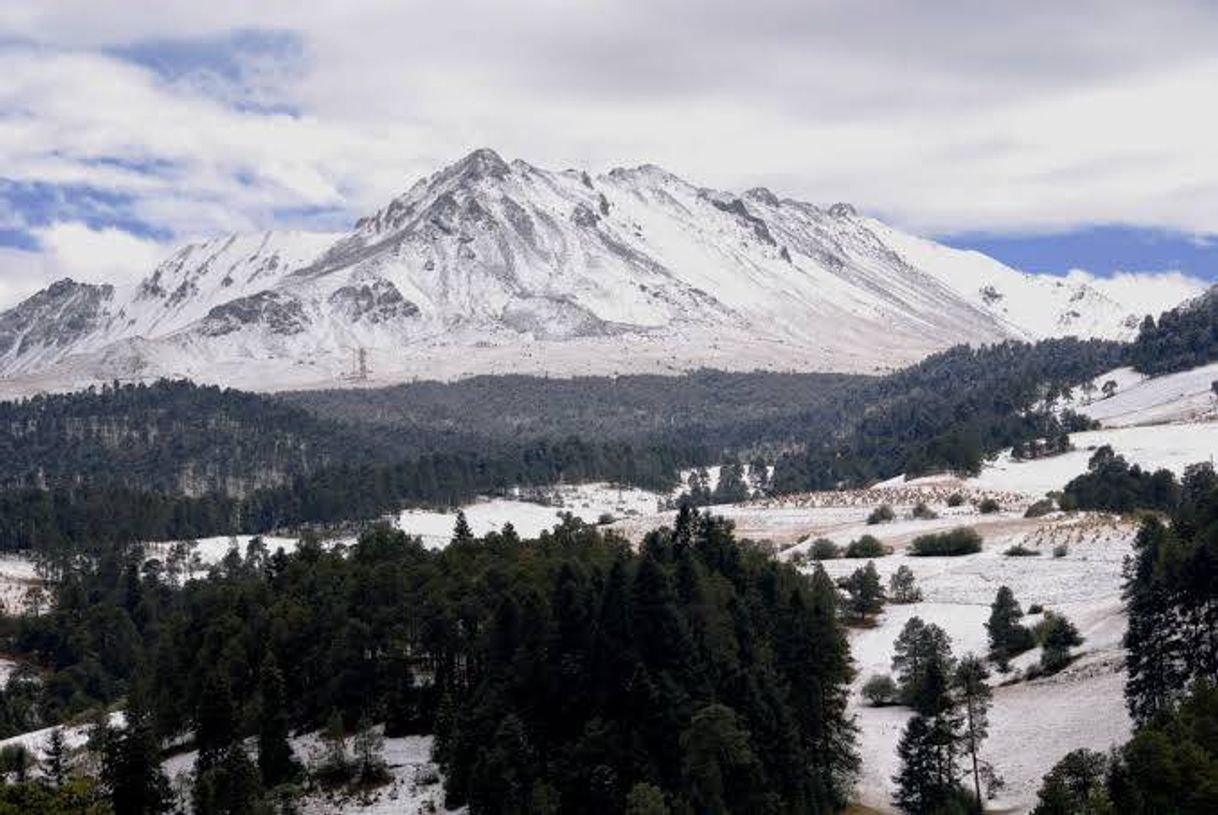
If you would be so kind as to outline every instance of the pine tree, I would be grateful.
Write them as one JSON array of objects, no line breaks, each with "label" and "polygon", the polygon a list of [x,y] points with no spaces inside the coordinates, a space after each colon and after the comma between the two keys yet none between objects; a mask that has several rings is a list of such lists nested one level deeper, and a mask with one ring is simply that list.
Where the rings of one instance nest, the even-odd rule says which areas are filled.
[{"label": "pine tree", "polygon": [[98,740],[102,748],[101,778],[116,813],[127,815],[158,815],[170,809],[172,796],[168,780],[162,770],[160,741],[155,732],[152,717],[143,702],[143,690],[137,685],[130,691],[125,712],[126,726],[117,732],[103,725]]},{"label": "pine tree", "polygon": [[1031,636],[1027,629],[1018,622],[1024,614],[1010,587],[1001,586],[991,607],[991,614],[986,624],[990,648],[990,658],[995,661],[1001,671],[1009,670],[1010,658],[1031,646]]},{"label": "pine tree", "polygon": [[1135,540],[1135,555],[1126,561],[1123,594],[1129,622],[1123,641],[1126,652],[1126,701],[1130,714],[1136,722],[1143,723],[1171,704],[1187,682],[1186,661],[1183,657],[1185,646],[1176,618],[1174,589],[1161,573],[1160,565],[1164,560],[1164,550],[1171,546],[1169,529],[1156,518],[1149,518],[1142,525]]},{"label": "pine tree", "polygon": [[889,602],[901,604],[914,603],[921,601],[922,597],[921,591],[917,588],[914,574],[908,565],[900,565],[890,578],[888,596]]},{"label": "pine tree", "polygon": [[884,592],[873,561],[869,561],[865,566],[854,571],[844,585],[851,598],[847,606],[857,622],[862,623],[870,616],[878,613],[883,610]]},{"label": "pine tree", "polygon": [[984,663],[976,655],[968,654],[959,661],[954,677],[954,685],[964,711],[964,748],[971,759],[975,795],[978,801],[982,800],[979,763],[979,746],[988,734],[988,710],[992,700],[992,692],[986,680],[990,677]]},{"label": "pine tree", "polygon": [[903,701],[924,715],[934,716],[943,708],[952,667],[950,640],[945,631],[936,625],[926,624],[917,616],[908,621],[895,642],[892,667],[897,679]]},{"label": "pine tree", "polygon": [[195,736],[197,751],[195,769],[198,777],[220,762],[227,750],[238,738],[235,707],[227,678],[218,670],[213,670],[203,683],[203,689],[195,719]]},{"label": "pine tree", "polygon": [[451,540],[452,544],[468,544],[474,540],[474,535],[463,510],[459,510],[457,514],[452,537]]},{"label": "pine tree", "polygon": [[285,701],[283,677],[272,654],[268,653],[260,672],[260,691],[261,703],[259,713],[258,748],[258,767],[264,785],[269,788],[277,786],[296,777],[301,769],[293,754],[289,741],[289,719]]},{"label": "pine tree", "polygon": [[263,791],[257,768],[239,744],[232,744],[225,750],[216,763],[196,775],[193,797],[194,812],[212,815],[262,815],[265,811],[263,804]]},{"label": "pine tree", "polygon": [[1041,667],[1047,673],[1055,672],[1066,666],[1070,660],[1070,649],[1083,643],[1083,639],[1075,625],[1062,615],[1049,613],[1043,623]]},{"label": "pine tree", "polygon": [[1104,783],[1109,771],[1109,761],[1104,754],[1084,749],[1077,749],[1067,754],[1044,776],[1043,783],[1038,793],[1038,802],[1030,815],[1116,815]]},{"label": "pine tree", "polygon": [[57,788],[62,787],[67,780],[70,772],[70,752],[61,727],[56,727],[51,731],[48,741],[44,763],[47,778],[53,786]]},{"label": "pine tree", "polygon": [[911,718],[903,731],[897,747],[897,754],[900,761],[900,773],[892,778],[897,787],[893,801],[898,808],[909,815],[930,815],[945,797],[939,785],[936,752],[929,719],[920,715],[916,715]]}]

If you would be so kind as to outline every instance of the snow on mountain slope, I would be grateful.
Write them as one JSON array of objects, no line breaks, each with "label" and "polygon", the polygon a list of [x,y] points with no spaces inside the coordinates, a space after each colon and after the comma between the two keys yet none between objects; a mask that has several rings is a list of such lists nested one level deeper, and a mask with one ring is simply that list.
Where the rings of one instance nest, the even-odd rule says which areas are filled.
[{"label": "snow on mountain slope", "polygon": [[[913,264],[928,270],[965,301],[1000,320],[1014,332],[1030,339],[1072,334],[1080,336],[1122,340],[1128,340],[1136,336],[1139,325],[1139,302],[1122,303],[1103,293],[1096,287],[1077,278],[1062,278],[1024,273],[1006,266],[980,252],[960,250],[899,232],[877,221],[870,221],[871,228],[886,243]],[[1196,290],[1184,298],[1201,293]]]},{"label": "snow on mountain slope", "polygon": [[0,316],[0,393],[77,387],[111,379],[181,376],[262,390],[334,384],[349,376],[362,348],[374,383],[521,371],[552,374],[674,372],[696,368],[873,371],[897,367],[957,343],[1058,335],[1127,336],[1140,315],[1087,285],[1022,274],[987,258],[904,235],[841,204],[824,209],[755,188],[740,195],[697,187],[651,165],[593,176],[579,171],[551,172],[480,149],[416,184],[344,235],[285,233],[220,238],[185,247],[129,290],[61,281]]},{"label": "snow on mountain slope", "polygon": [[[1094,396],[1072,406],[1075,410],[1101,422],[1106,427],[1114,427],[1184,421],[1212,420],[1218,412],[1218,393],[1214,392],[1213,383],[1218,380],[1218,362],[1184,371],[1152,377],[1147,377],[1128,368],[1120,368],[1093,379]],[[1104,398],[1100,395],[1105,384],[1110,381],[1117,384],[1112,396]]]}]

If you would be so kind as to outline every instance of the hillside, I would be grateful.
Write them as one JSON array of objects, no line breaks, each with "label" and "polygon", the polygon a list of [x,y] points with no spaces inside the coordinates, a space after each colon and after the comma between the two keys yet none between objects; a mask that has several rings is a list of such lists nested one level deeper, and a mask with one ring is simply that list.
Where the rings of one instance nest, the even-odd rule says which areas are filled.
[{"label": "hillside", "polygon": [[375,384],[505,373],[556,375],[651,373],[670,374],[700,368],[859,372],[889,371],[956,344],[1069,336],[1131,339],[1147,309],[1165,308],[1150,279],[1134,303],[1119,303],[1085,283],[1021,273],[975,252],[960,251],[905,234],[839,203],[825,208],[756,188],[741,194],[698,187],[652,165],[595,175],[576,170],[550,171],[480,150],[420,181],[345,234],[271,233],[217,238],[183,247],[133,286],[93,285],[63,280],[0,315],[0,393],[21,394],[167,376],[262,391]]}]

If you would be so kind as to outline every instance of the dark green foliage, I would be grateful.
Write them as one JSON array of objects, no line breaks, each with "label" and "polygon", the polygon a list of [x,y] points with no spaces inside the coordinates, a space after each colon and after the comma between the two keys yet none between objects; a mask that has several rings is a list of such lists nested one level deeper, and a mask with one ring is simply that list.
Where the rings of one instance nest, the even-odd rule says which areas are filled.
[{"label": "dark green foliage", "polygon": [[424,440],[438,439],[468,450],[470,438],[485,444],[507,439],[559,439],[574,436],[641,446],[683,444],[690,438],[711,438],[715,453],[697,463],[717,463],[722,451],[761,448],[825,432],[838,423],[874,378],[839,374],[730,373],[704,369],[680,376],[642,375],[558,378],[508,375],[472,377],[455,382],[420,382],[382,388],[289,392],[275,398],[333,422],[376,429],[378,433],[409,431]]},{"label": "dark green foliage", "polygon": [[856,412],[844,411],[839,433],[812,439],[804,452],[785,455],[775,464],[774,489],[779,492],[856,486],[902,474],[915,475],[939,470],[978,473],[985,456],[1025,440],[1060,436],[1069,420],[1036,408],[1049,394],[1119,366],[1122,360],[1122,346],[1115,343],[1064,339],[1030,345],[1010,342],[981,348],[958,347],[936,355],[904,371],[879,379],[860,389]]},{"label": "dark green foliage", "polygon": [[890,522],[895,519],[895,514],[891,506],[887,504],[883,504],[871,511],[866,520],[867,524],[874,525]]},{"label": "dark green foliage", "polygon": [[502,492],[516,487],[602,479],[668,490],[681,466],[703,465],[730,455],[717,497],[708,488],[690,498],[696,504],[743,498],[749,492],[735,455],[756,450],[803,449],[783,456],[760,490],[778,492],[864,484],[877,478],[944,468],[975,472],[983,455],[1018,440],[1061,433],[1064,419],[1026,409],[1051,390],[1114,366],[1119,354],[1116,344],[1057,340],[1030,346],[1010,343],[977,350],[957,348],[887,378],[701,372],[687,377],[636,377],[559,380],[507,377],[483,378],[451,384],[423,383],[374,391],[292,394],[274,398],[166,381],[0,405],[0,549],[76,550],[139,539],[176,539],[373,519],[407,505],[454,505],[477,494]]},{"label": "dark green foliage", "polygon": [[1105,784],[1109,770],[1108,758],[1103,754],[1080,748],[1067,754],[1045,776],[1038,794],[1037,806],[1032,810],[1032,815],[1116,815]]},{"label": "dark green foliage", "polygon": [[973,554],[981,551],[982,539],[979,533],[969,527],[959,527],[949,531],[918,536],[911,543],[907,554],[913,556],[957,556]]},{"label": "dark green foliage", "polygon": [[735,503],[746,500],[750,497],[749,488],[744,476],[744,469],[740,462],[732,460],[726,460],[721,464],[719,479],[717,484],[711,495],[711,504],[722,504]]},{"label": "dark green foliage", "polygon": [[680,743],[685,784],[689,791],[689,800],[696,811],[716,815],[728,815],[735,812],[755,812],[765,809],[768,795],[763,784],[763,769],[753,749],[750,734],[742,728],[738,715],[729,707],[719,704],[711,704],[694,712],[689,726],[681,736]]},{"label": "dark green foliage", "polygon": [[1179,502],[1180,488],[1171,470],[1161,469],[1153,473],[1145,472],[1137,464],[1130,466],[1124,457],[1115,454],[1111,446],[1105,445],[1096,450],[1089,461],[1088,471],[1069,482],[1063,490],[1063,507],[1120,512],[1126,512],[1136,509],[1170,510]]},{"label": "dark green foliage", "polygon": [[913,518],[925,520],[933,520],[939,516],[924,502],[920,502],[916,504],[911,513]]},{"label": "dark green foliage", "polygon": [[978,509],[981,514],[992,514],[1001,511],[1001,506],[993,497],[986,497],[981,500],[978,505]]},{"label": "dark green foliage", "polygon": [[269,789],[296,778],[300,773],[301,769],[293,754],[289,743],[290,727],[290,715],[284,693],[284,679],[272,653],[268,653],[261,666],[259,680],[258,743],[258,767],[263,784]]},{"label": "dark green foliage", "polygon": [[155,729],[151,712],[144,707],[142,691],[136,690],[129,697],[125,712],[127,725],[118,729],[103,728],[99,738],[102,756],[101,780],[116,813],[135,815],[155,815],[169,811],[172,799],[168,781],[161,767],[160,740]]},{"label": "dark green foliage", "polygon": [[167,379],[153,384],[120,384],[68,394],[40,395],[17,402],[0,402],[0,487],[7,489],[26,486],[53,488],[99,483],[161,493],[221,491],[231,493],[286,481],[336,463],[404,458],[410,445],[395,447],[391,439],[353,431],[270,397]]},{"label": "dark green foliage", "polygon": [[348,747],[347,735],[342,715],[337,709],[332,709],[320,736],[321,752],[315,765],[311,767],[311,776],[326,788],[348,783],[352,779],[352,762]]},{"label": "dark green foliage", "polygon": [[880,707],[896,703],[899,697],[899,689],[890,676],[877,674],[870,677],[864,684],[861,690],[862,695],[873,707]]},{"label": "dark green foliage", "polygon": [[961,506],[965,503],[965,497],[960,493],[953,493],[948,498],[946,502],[947,506],[953,508]]},{"label": "dark green foliage", "polygon": [[848,595],[846,610],[856,623],[861,623],[882,611],[885,598],[884,591],[874,564],[869,561],[866,566],[855,570],[850,576],[843,581],[842,586]]},{"label": "dark green foliage", "polygon": [[1188,468],[1183,481],[1181,500],[1168,527],[1153,517],[1144,521],[1135,540],[1135,554],[1126,564],[1124,594],[1129,623],[1125,638],[1127,675],[1126,698],[1135,721],[1143,722],[1181,697],[1193,682],[1203,679],[1218,683],[1218,535],[1218,479],[1209,463]]},{"label": "dark green foliage", "polygon": [[903,812],[913,815],[929,815],[947,798],[947,791],[941,787],[936,769],[937,752],[933,740],[930,723],[926,717],[916,715],[910,719],[903,732],[897,747],[897,753],[901,763],[900,774],[892,779],[898,788],[893,802]]},{"label": "dark green foliage", "polygon": [[1120,764],[1112,769],[1108,786],[1115,812],[1133,815],[1150,815],[1169,812],[1179,815],[1204,815],[1218,811],[1218,686],[1204,681],[1173,711],[1159,715],[1138,731],[1120,751]]},{"label": "dark green foliage", "polygon": [[814,541],[808,551],[809,557],[813,560],[823,560],[834,559],[840,556],[841,552],[838,546],[831,540],[824,538],[819,538]]},{"label": "dark green foliage", "polygon": [[1025,512],[1024,518],[1033,518],[1042,517],[1052,512],[1056,509],[1056,505],[1053,499],[1049,498],[1045,498],[1037,501],[1030,505]]},{"label": "dark green foliage", "polygon": [[1139,372],[1155,375],[1184,370],[1204,365],[1218,358],[1218,296],[1212,289],[1203,296],[1162,314],[1157,322],[1149,316],[1144,319],[1137,338],[1129,349],[1128,356],[1131,365]]},{"label": "dark green foliage", "polygon": [[51,731],[45,752],[44,767],[48,782],[56,787],[62,787],[67,783],[71,770],[71,755],[62,728],[56,727]]},{"label": "dark green foliage", "polygon": [[265,813],[263,792],[257,768],[239,744],[232,744],[227,747],[212,765],[196,769],[193,798],[195,812],[219,815],[261,815]]},{"label": "dark green foliage", "polygon": [[1034,637],[1042,647],[1040,663],[1041,670],[1047,674],[1056,672],[1067,665],[1070,660],[1070,649],[1085,642],[1074,625],[1062,614],[1047,612],[1043,620],[1038,623],[1033,630]]},{"label": "dark green foliage", "polygon": [[[1153,516],[1144,521],[1136,539],[1134,556],[1126,561],[1124,596],[1129,623],[1124,642],[1126,650],[1126,701],[1137,728],[1134,737],[1109,759],[1081,750],[1069,755],[1044,779],[1036,815],[1110,815],[1155,815],[1162,813],[1197,815],[1218,811],[1218,577],[1218,550],[1214,549],[1218,524],[1218,478],[1210,464],[1200,464],[1187,468],[1179,502],[1168,526]],[[1048,648],[1067,648],[1078,640],[1077,632],[1047,614],[1042,634]]]},{"label": "dark green foliage", "polygon": [[1099,428],[1099,424],[1082,415],[1066,411],[1062,418],[1063,425],[1066,429],[1052,437],[1018,442],[1012,447],[1011,458],[1017,461],[1040,459],[1064,454],[1074,449],[1066,430],[1083,431]]},{"label": "dark green foliage", "polygon": [[930,717],[919,714],[911,718],[903,732],[897,747],[897,753],[901,763],[900,773],[892,779],[897,786],[894,802],[900,811],[909,815],[970,815],[981,812],[978,805],[956,779],[955,755],[959,734],[951,731],[950,720]]},{"label": "dark green foliage", "polygon": [[919,617],[914,616],[908,621],[894,644],[892,667],[896,676],[902,702],[926,716],[936,716],[951,706],[949,689],[951,673],[954,667],[949,638],[945,631],[937,625],[927,624]]},{"label": "dark green foliage", "polygon": [[20,784],[27,781],[35,763],[35,758],[32,752],[22,743],[15,743],[0,748],[0,777]]},{"label": "dark green foliage", "polygon": [[858,539],[849,543],[842,554],[842,557],[856,559],[883,557],[889,553],[880,540],[869,534],[864,534]]},{"label": "dark green foliage", "polygon": [[[286,756],[254,766],[240,745],[255,734],[261,745],[281,745],[287,729],[313,730],[327,722],[336,773],[319,766],[318,780],[375,782],[377,739],[366,725],[348,739],[351,724],[397,709],[417,729],[434,734],[450,802],[469,805],[472,813],[519,811],[623,812],[636,785],[652,785],[673,810],[831,812],[847,802],[857,761],[846,711],[851,668],[835,587],[821,569],[808,578],[732,535],[730,524],[684,509],[673,528],[654,531],[637,554],[624,541],[571,518],[533,543],[497,532],[480,539],[460,531],[443,551],[430,551],[401,533],[377,527],[348,549],[325,550],[307,537],[294,553],[229,558],[204,578],[175,586],[163,570],[133,571],[128,550],[77,559],[66,571],[51,614],[20,620],[20,634],[6,648],[48,666],[46,692],[63,710],[127,696],[135,727],[106,734],[106,783],[124,812],[158,812],[164,788],[155,771],[159,742],[194,729],[200,750],[198,802],[214,811],[239,812],[259,801],[262,774],[269,784],[292,771]],[[96,666],[103,641],[126,642],[130,653]],[[149,680],[151,713],[131,690],[136,675]]]},{"label": "dark green foliage", "polygon": [[0,785],[0,813],[7,815],[114,815],[115,811],[94,779],[72,779],[64,785],[59,786],[36,780],[23,783]]},{"label": "dark green foliage", "polygon": [[1009,547],[1003,552],[1004,556],[1011,557],[1032,557],[1041,555],[1039,550],[1034,549],[1027,547],[1022,544],[1017,544]]},{"label": "dark green foliage", "polygon": [[364,717],[358,724],[352,742],[352,751],[353,755],[352,772],[355,782],[364,787],[385,783],[391,778],[384,757],[384,736]]},{"label": "dark green foliage", "polygon": [[335,465],[298,478],[282,486],[259,490],[239,500],[215,493],[194,497],[146,491],[110,484],[74,486],[45,490],[32,487],[0,492],[0,550],[33,548],[56,555],[91,549],[95,551],[133,540],[185,539],[240,532],[259,532],[306,524],[331,524],[376,518],[410,504],[452,506],[480,494],[504,492],[512,487],[605,479],[655,489],[670,489],[683,454],[660,448],[641,450],[622,444],[588,444],[575,438],[555,443],[539,442],[492,455],[477,453],[436,453],[391,464]]},{"label": "dark green foliage", "polygon": [[995,600],[991,605],[991,613],[986,625],[989,642],[989,656],[1003,672],[1009,670],[1009,662],[1012,657],[1030,649],[1034,644],[1034,638],[1031,631],[1019,622],[1024,613],[1009,586],[1001,586],[998,591]]}]

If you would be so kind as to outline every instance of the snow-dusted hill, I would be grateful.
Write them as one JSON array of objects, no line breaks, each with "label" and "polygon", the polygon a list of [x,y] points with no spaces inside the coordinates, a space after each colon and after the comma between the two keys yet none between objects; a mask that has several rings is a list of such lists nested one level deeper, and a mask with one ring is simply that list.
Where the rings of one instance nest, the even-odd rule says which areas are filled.
[{"label": "snow-dusted hill", "polygon": [[987,258],[902,234],[841,204],[822,208],[755,188],[740,195],[697,187],[651,165],[594,176],[578,171],[551,172],[481,149],[422,181],[344,234],[274,233],[223,238],[183,247],[135,286],[125,288],[60,281],[0,316],[0,391],[14,393],[69,388],[115,379],[179,376],[261,390],[337,384],[350,375],[362,348],[373,383],[512,371],[569,375],[582,373],[673,372],[695,368],[869,371],[900,366],[955,343],[1074,334],[1116,338],[1132,335],[1142,311],[1137,304],[1121,304],[1084,283],[1024,274]]}]

